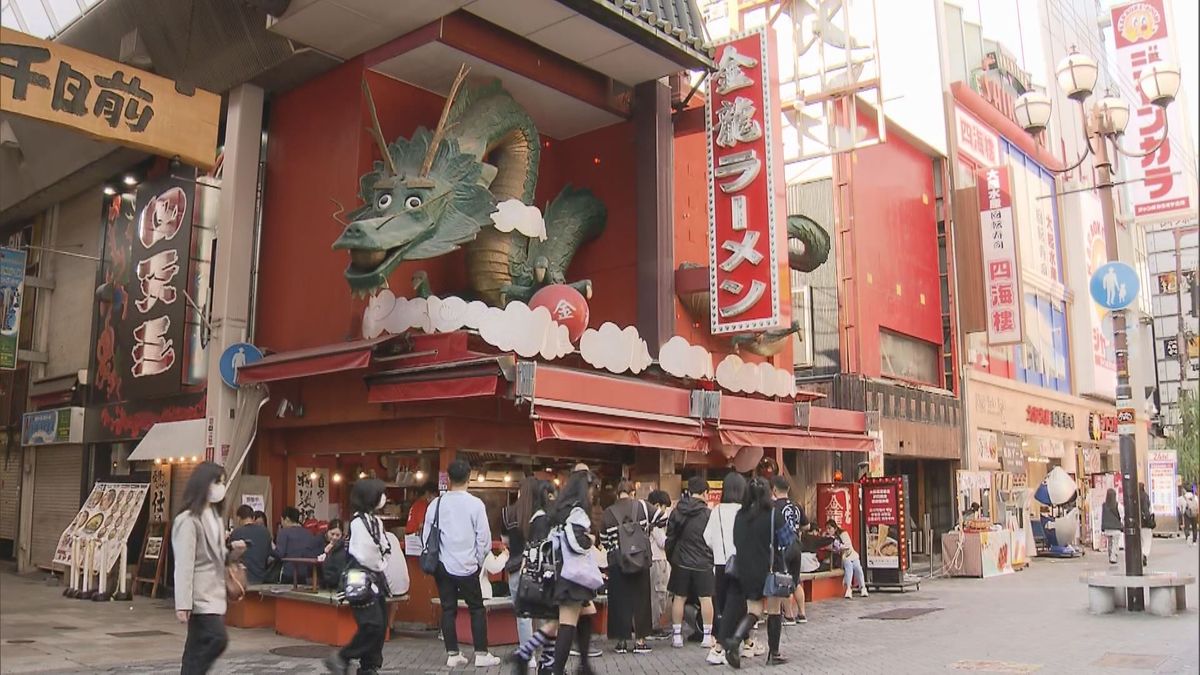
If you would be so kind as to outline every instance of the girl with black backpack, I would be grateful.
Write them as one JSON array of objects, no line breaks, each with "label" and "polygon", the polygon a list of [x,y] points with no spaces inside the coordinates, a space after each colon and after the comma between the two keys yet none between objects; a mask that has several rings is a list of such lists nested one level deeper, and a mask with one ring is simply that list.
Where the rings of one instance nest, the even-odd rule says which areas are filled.
[{"label": "girl with black backpack", "polygon": [[[516,504],[512,508],[511,517],[522,525],[513,531],[520,535],[522,551],[515,572],[509,571],[510,578],[516,577],[517,583],[510,583],[515,611],[519,618],[544,621],[537,631],[523,641],[508,658],[515,675],[526,675],[530,661],[540,648],[541,654],[538,669],[539,675],[547,675],[551,672],[554,656],[554,643],[558,630],[558,610],[552,600],[555,578],[554,557],[548,540],[551,532],[550,515],[554,503],[555,491],[553,484],[547,481],[530,478],[523,487]],[[510,534],[510,554],[515,557],[513,534]],[[523,500],[527,493],[530,499]]]},{"label": "girl with black backpack", "polygon": [[382,665],[382,649],[386,638],[387,622],[386,599],[390,592],[384,573],[392,550],[381,519],[375,513],[386,504],[386,487],[383,481],[376,479],[364,479],[356,482],[351,490],[350,501],[355,513],[346,533],[347,567],[338,588],[351,606],[357,626],[357,632],[345,647],[327,657],[325,664],[329,671],[338,675],[345,675],[348,671],[350,659],[359,659],[358,675],[377,675]]}]

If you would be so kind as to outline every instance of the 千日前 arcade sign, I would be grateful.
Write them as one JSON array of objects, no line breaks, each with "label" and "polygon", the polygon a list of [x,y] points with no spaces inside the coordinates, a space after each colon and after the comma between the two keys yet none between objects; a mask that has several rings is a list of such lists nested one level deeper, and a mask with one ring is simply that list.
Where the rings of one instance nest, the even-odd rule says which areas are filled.
[{"label": "\u5343\u65e5\u524d arcade sign", "polygon": [[44,121],[71,129],[89,136],[166,157],[177,157],[185,163],[207,169],[213,166],[216,155],[221,100],[218,95],[198,89],[183,91],[171,80],[61,44],[40,39],[6,28],[0,28],[0,107],[4,112]]}]

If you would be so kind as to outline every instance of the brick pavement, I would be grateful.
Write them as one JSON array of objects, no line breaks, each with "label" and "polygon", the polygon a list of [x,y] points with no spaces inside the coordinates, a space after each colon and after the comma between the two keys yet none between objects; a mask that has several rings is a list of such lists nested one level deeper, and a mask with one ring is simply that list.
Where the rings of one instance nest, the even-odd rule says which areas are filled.
[{"label": "brick pavement", "polygon": [[[1194,673],[1200,668],[1200,618],[1196,586],[1188,590],[1189,611],[1171,619],[1125,614],[1095,617],[1086,612],[1086,588],[1076,580],[1081,572],[1108,567],[1102,556],[1094,553],[1078,560],[1062,561],[1039,559],[1025,572],[987,580],[947,579],[925,582],[920,592],[904,594],[875,593],[868,599],[826,601],[809,605],[809,624],[785,628],[783,650],[793,661],[786,667],[766,669],[761,658],[747,661],[743,671],[789,673],[855,673],[1001,672]],[[66,604],[75,615],[62,619],[57,591],[34,584],[17,585],[4,574],[4,602],[0,607],[0,672],[119,673],[171,673],[182,643],[177,623],[168,628],[166,607],[151,624],[171,635],[146,639],[147,650],[104,646],[104,659],[90,660],[86,651],[63,654],[56,663],[22,655],[30,650],[52,651],[48,645],[77,638],[79,632],[58,633],[52,627],[62,621],[80,621],[77,610]],[[221,660],[213,673],[323,673],[318,660],[275,657],[267,649],[296,642],[261,631],[234,631],[230,653]],[[653,654],[641,656],[607,654],[596,661],[596,670],[603,675],[655,675],[696,671],[728,672],[704,665],[704,651],[695,645],[678,651],[659,641]],[[441,644],[432,640],[397,639],[385,648],[385,672],[403,675],[446,672]],[[1151,569],[1198,572],[1198,550],[1178,540],[1156,540]],[[23,621],[10,609],[10,591],[43,596],[44,616]],[[861,618],[865,615],[903,607],[939,609],[908,620],[879,621]],[[18,634],[34,643],[11,645],[9,636]],[[129,621],[120,630],[138,630],[143,624]],[[111,650],[123,648],[125,658],[114,660]],[[485,675],[498,675],[504,671],[496,667]],[[1104,663],[1123,664],[1127,667],[1104,667]]]}]

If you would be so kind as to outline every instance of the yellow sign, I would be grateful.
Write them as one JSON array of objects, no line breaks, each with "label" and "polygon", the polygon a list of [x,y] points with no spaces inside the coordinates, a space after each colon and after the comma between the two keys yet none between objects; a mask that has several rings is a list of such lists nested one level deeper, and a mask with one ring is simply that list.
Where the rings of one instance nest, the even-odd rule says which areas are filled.
[{"label": "yellow sign", "polygon": [[220,110],[220,96],[201,90],[181,94],[173,81],[67,46],[43,40],[6,28],[0,28],[0,110],[71,128],[89,136],[167,157],[177,157],[185,163],[207,169],[212,167],[215,161]]}]

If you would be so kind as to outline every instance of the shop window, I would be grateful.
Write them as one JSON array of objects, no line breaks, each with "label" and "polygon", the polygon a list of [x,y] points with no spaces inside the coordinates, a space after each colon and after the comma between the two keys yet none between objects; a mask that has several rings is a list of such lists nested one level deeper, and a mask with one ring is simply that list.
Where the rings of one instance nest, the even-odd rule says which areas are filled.
[{"label": "shop window", "polygon": [[929,384],[936,386],[940,385],[939,360],[939,349],[937,345],[887,330],[880,329],[881,372],[885,376]]}]

